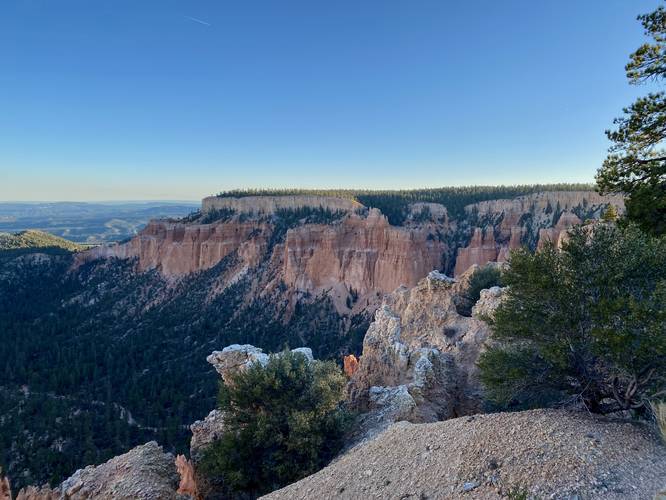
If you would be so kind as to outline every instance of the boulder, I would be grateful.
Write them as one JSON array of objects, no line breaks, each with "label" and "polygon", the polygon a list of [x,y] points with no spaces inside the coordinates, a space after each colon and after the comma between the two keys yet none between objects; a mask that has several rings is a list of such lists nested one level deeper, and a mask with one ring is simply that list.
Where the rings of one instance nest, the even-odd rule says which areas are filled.
[{"label": "boulder", "polygon": [[98,466],[90,466],[78,470],[58,487],[53,489],[46,487],[28,487],[18,493],[17,500],[48,500],[63,499],[78,500],[91,499],[145,500],[178,499],[177,490],[179,479],[173,455],[164,452],[156,442],[152,441],[137,447]]},{"label": "boulder", "polygon": [[472,308],[472,315],[474,318],[482,320],[487,318],[492,319],[495,311],[502,301],[506,296],[506,288],[495,286],[488,289],[480,290],[480,297],[476,304]]},{"label": "boulder", "polygon": [[224,348],[222,351],[213,351],[206,359],[208,363],[212,364],[225,382],[229,382],[228,375],[245,369],[254,363],[267,364],[269,357],[261,349],[248,344],[242,345],[234,344]]}]

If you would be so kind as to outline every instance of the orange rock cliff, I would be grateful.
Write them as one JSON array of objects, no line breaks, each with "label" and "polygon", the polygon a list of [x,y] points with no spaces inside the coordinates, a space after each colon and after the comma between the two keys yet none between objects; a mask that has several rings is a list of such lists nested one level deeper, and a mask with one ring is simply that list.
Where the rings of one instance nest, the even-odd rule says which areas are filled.
[{"label": "orange rock cliff", "polygon": [[[235,215],[211,222],[155,220],[150,223],[136,237],[125,243],[94,248],[79,255],[77,263],[104,258],[136,259],[139,271],[156,270],[171,281],[195,272],[212,268],[228,256],[235,257],[235,266],[223,278],[231,282],[241,274],[261,269],[255,285],[259,294],[285,286],[293,293],[301,296],[326,294],[332,298],[338,311],[357,310],[380,304],[381,296],[401,286],[413,286],[433,269],[448,270],[459,276],[471,266],[506,260],[510,250],[525,245],[536,248],[548,240],[557,241],[569,227],[588,218],[598,218],[608,204],[614,204],[621,212],[624,208],[622,197],[602,197],[593,191],[538,193],[509,200],[491,200],[467,206],[463,217],[451,218],[443,205],[418,203],[412,204],[405,226],[392,226],[378,209],[367,209],[355,201],[328,197],[304,196],[224,198],[212,197],[203,199],[202,214],[224,209]],[[299,223],[281,233],[275,218],[279,209],[301,209],[306,207],[327,209],[337,216],[327,223]],[[425,205],[433,216],[430,220],[417,222],[412,215],[419,213]]]}]

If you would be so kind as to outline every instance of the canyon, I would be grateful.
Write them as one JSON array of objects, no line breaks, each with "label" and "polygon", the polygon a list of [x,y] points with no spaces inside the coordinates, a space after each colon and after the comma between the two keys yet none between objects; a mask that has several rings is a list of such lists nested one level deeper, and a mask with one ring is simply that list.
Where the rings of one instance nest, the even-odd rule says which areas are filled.
[{"label": "canyon", "polygon": [[[482,290],[471,317],[459,315],[456,305],[467,289],[469,279],[478,266],[474,266],[456,280],[434,271],[411,288],[401,287],[385,297],[367,333],[360,358],[350,357],[344,365],[349,365],[348,401],[357,411],[360,433],[352,437],[346,450],[325,469],[264,497],[269,499],[350,498],[368,497],[377,498],[418,496],[422,498],[512,498],[525,492],[542,497],[648,498],[665,493],[666,449],[648,425],[563,410],[531,410],[522,412],[482,414],[475,361],[491,339],[487,321],[504,298],[505,289],[498,287]],[[199,470],[204,452],[224,432],[224,415],[214,408],[206,418],[191,424],[190,459],[165,453],[156,442],[148,442],[102,464],[81,469],[57,487],[29,487],[19,490],[17,500],[96,499],[220,498],[221,485],[211,481]],[[257,364],[265,365],[271,355],[254,346],[234,344],[211,353],[206,359],[225,383],[231,383],[231,375]],[[309,348],[292,349],[312,363],[316,362]],[[10,486],[6,479],[1,481],[6,499],[12,500]]]},{"label": "canyon", "polygon": [[[0,355],[9,363],[0,401],[0,438],[4,439],[3,468],[17,487],[61,481],[79,467],[105,461],[154,440],[175,456],[191,454],[197,443],[216,438],[220,415],[213,413],[217,381],[206,357],[214,350],[229,344],[251,344],[269,353],[300,345],[310,348],[315,359],[345,360],[350,402],[365,416],[357,439],[367,439],[395,421],[427,422],[464,415],[479,409],[479,391],[473,364],[490,331],[480,318],[490,312],[502,292],[485,292],[476,309],[487,303],[486,312],[460,313],[457,299],[477,266],[508,261],[511,250],[523,246],[536,250],[550,241],[561,245],[571,224],[600,218],[610,204],[623,211],[622,198],[602,197],[591,191],[551,191],[449,207],[417,197],[397,206],[318,196],[259,196],[206,198],[200,211],[183,218],[154,220],[130,240],[71,253],[47,254],[38,249],[1,262],[0,298],[9,306],[0,326]],[[179,459],[179,469],[188,470],[186,459]],[[32,457],[46,457],[36,468]],[[23,433],[26,418],[35,422]],[[41,432],[48,420],[49,433]]]},{"label": "canyon", "polygon": [[[241,274],[251,274],[265,264],[256,285],[256,294],[265,295],[285,284],[291,297],[326,295],[332,298],[338,313],[375,309],[384,295],[403,285],[410,288],[434,269],[460,276],[473,265],[507,261],[510,251],[523,246],[538,248],[550,241],[557,244],[567,229],[588,219],[598,219],[609,205],[615,206],[620,213],[625,209],[621,196],[602,196],[592,191],[554,191],[531,194],[513,199],[484,201],[466,206],[462,217],[451,217],[443,205],[435,203],[412,203],[403,226],[392,226],[380,210],[347,199],[315,196],[288,196],[208,197],[203,200],[201,214],[206,215],[222,209],[230,216],[208,223],[193,221],[152,221],[139,235],[124,243],[97,247],[78,255],[78,263],[108,258],[136,259],[139,271],[155,269],[164,277],[173,279],[211,268],[231,254],[238,256],[235,272],[228,273],[228,281],[234,281]],[[283,234],[279,226],[280,212],[300,209],[328,211],[330,220],[325,223],[309,222],[307,216],[291,224]]]}]

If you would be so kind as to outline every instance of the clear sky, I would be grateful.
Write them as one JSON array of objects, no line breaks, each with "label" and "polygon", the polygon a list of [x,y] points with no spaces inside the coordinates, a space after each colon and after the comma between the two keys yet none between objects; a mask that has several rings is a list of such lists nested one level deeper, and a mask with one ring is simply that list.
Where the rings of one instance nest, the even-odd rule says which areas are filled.
[{"label": "clear sky", "polygon": [[405,188],[448,185],[553,182],[591,182],[608,145],[603,132],[626,105],[646,90],[628,86],[623,69],[629,55],[644,39],[635,16],[659,6],[658,0],[304,0],[242,1],[204,0],[1,0],[0,5],[0,200],[196,199],[223,189],[249,187],[334,187]]}]

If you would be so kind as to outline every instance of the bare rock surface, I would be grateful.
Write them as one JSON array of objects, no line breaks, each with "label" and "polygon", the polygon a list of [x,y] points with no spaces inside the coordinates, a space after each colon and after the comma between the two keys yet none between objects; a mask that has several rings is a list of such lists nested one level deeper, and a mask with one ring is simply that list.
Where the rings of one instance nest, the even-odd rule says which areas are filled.
[{"label": "bare rock surface", "polygon": [[502,301],[505,296],[506,288],[495,286],[488,289],[480,290],[480,298],[472,308],[472,316],[477,319],[492,318],[495,311]]},{"label": "bare rock surface", "polygon": [[192,437],[190,441],[190,454],[193,459],[199,459],[202,452],[207,446],[211,444],[221,436],[224,430],[224,414],[219,410],[212,410],[203,420],[199,420],[193,423],[190,427],[192,433]]},{"label": "bare rock surface", "polygon": [[477,227],[473,231],[472,236],[467,246],[458,249],[454,273],[455,277],[461,274],[474,264],[482,266],[488,262],[506,262],[510,251],[525,246],[541,248],[548,240],[558,245],[569,228],[588,219],[598,219],[609,204],[615,206],[619,213],[624,212],[624,198],[617,195],[602,196],[593,191],[554,191],[536,193],[511,199],[501,199],[484,201],[466,206],[465,211]]},{"label": "bare rock surface", "polygon": [[177,491],[179,480],[173,455],[164,452],[155,441],[137,447],[98,466],[90,466],[78,470],[56,489],[31,487],[22,490],[18,493],[17,500],[48,500],[63,499],[80,500],[93,499],[146,500],[175,499],[179,498]]},{"label": "bare rock surface", "polygon": [[648,426],[559,410],[533,410],[522,412],[468,416],[430,424],[397,423],[374,440],[356,447],[316,474],[264,497],[268,499],[358,498],[385,499],[493,499],[511,497],[569,499],[651,499],[666,486],[666,447]]},{"label": "bare rock surface", "polygon": [[[480,408],[481,392],[477,374],[476,361],[490,333],[489,326],[479,318],[462,316],[457,312],[456,301],[466,288],[472,269],[457,281],[437,271],[431,272],[413,288],[399,287],[393,294],[386,296],[364,338],[363,351],[348,387],[351,402],[361,413],[361,428],[359,439],[369,439],[395,421],[431,422],[478,412]],[[502,291],[493,289],[484,293],[484,302],[478,306],[486,314],[490,314],[499,302]]]},{"label": "bare rock surface", "polygon": [[228,376],[243,370],[255,363],[266,364],[269,358],[268,354],[263,353],[263,349],[247,344],[242,345],[234,344],[224,348],[222,351],[214,351],[205,359],[212,364],[225,382],[229,382]]}]

